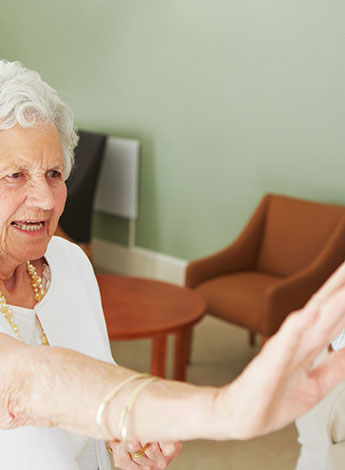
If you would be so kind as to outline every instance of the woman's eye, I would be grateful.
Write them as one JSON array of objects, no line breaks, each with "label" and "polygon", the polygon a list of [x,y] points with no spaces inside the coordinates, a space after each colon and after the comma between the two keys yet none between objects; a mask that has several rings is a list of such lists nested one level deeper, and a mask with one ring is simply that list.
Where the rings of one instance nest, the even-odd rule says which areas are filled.
[{"label": "woman's eye", "polygon": [[23,175],[23,173],[21,172],[15,172],[17,173],[12,173],[8,175],[8,178],[13,179],[18,179],[22,177]]},{"label": "woman's eye", "polygon": [[61,177],[61,172],[57,170],[52,170],[47,173],[47,176],[52,179],[56,179]]}]

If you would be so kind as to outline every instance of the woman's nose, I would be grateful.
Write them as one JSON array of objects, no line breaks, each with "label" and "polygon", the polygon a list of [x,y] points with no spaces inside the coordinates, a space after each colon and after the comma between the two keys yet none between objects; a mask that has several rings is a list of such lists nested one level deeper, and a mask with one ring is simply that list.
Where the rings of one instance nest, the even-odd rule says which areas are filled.
[{"label": "woman's nose", "polygon": [[40,209],[46,210],[50,210],[54,208],[55,204],[55,199],[51,188],[45,179],[38,182],[30,184],[30,186],[28,189],[26,201],[26,205],[30,207],[36,207]]}]

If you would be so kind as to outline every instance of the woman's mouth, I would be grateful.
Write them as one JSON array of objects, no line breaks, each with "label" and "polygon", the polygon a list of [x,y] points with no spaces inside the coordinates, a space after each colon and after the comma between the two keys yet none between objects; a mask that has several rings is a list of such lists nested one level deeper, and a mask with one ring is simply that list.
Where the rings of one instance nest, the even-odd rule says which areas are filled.
[{"label": "woman's mouth", "polygon": [[11,225],[18,229],[29,232],[36,232],[42,229],[44,222],[42,221],[15,221],[11,223]]}]

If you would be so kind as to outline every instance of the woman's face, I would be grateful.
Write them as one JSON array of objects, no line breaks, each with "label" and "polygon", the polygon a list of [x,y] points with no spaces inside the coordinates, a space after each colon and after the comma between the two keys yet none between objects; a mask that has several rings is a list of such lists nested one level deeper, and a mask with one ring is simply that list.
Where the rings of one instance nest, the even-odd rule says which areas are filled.
[{"label": "woman's face", "polygon": [[0,130],[0,260],[4,261],[21,263],[28,259],[32,260],[40,258],[44,255],[48,243],[55,231],[66,200],[66,187],[62,177],[64,166],[63,154],[59,135],[54,125],[42,125],[25,128],[17,125],[9,130]]}]

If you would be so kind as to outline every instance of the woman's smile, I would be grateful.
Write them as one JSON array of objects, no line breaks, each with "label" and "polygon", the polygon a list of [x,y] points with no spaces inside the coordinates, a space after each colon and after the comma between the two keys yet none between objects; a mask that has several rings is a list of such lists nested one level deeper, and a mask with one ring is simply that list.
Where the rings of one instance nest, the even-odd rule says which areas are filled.
[{"label": "woman's smile", "polygon": [[43,221],[29,221],[25,220],[27,221],[15,221],[10,224],[16,229],[25,232],[29,234],[37,234],[37,231],[38,232],[42,233],[45,226],[45,222]]}]

